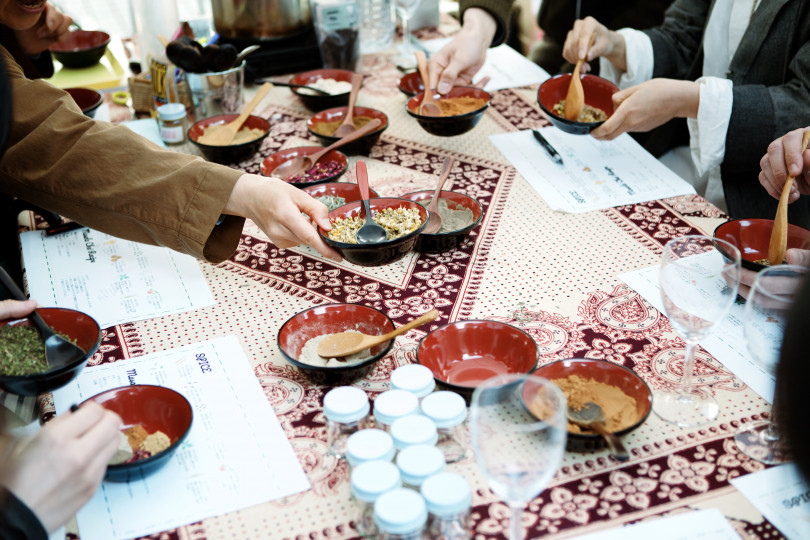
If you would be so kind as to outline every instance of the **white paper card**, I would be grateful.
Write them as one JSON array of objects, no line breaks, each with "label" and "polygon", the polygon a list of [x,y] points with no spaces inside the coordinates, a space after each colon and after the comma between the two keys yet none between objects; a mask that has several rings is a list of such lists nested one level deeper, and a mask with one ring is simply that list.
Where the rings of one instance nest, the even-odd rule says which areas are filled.
[{"label": "white paper card", "polygon": [[579,213],[680,195],[695,193],[693,187],[657,160],[628,135],[624,134],[611,141],[600,141],[588,136],[567,134],[554,127],[547,127],[539,130],[561,157],[564,165],[556,164],[534,137],[530,130],[494,135],[488,137],[498,149],[541,196],[552,209],[572,213]]},{"label": "white paper card", "polygon": [[776,527],[790,540],[805,540],[810,538],[810,487],[804,480],[795,464],[791,463],[774,467],[732,479],[731,483]]},{"label": "white paper card", "polygon": [[651,520],[587,535],[579,536],[580,540],[648,540],[652,539],[661,540],[740,540],[740,537],[720,511],[716,509],[707,509]]},{"label": "white paper card", "polygon": [[114,325],[189,311],[209,306],[215,303],[197,260],[167,248],[147,245],[123,240],[88,228],[84,228],[48,237],[41,231],[24,232],[20,236],[30,296],[44,306],[55,306],[76,309],[90,315],[104,328]]},{"label": "white paper card", "polygon": [[[731,307],[727,316],[716,328],[712,334],[700,342],[701,346],[729,370],[765,400],[772,404],[776,378],[755,362],[748,352],[743,329],[744,305],[735,303]],[[622,280],[662,313],[665,313],[659,285],[659,266],[654,266],[618,276]]]},{"label": "white paper card", "polygon": [[191,403],[194,417],[191,430],[187,438],[165,466],[144,479],[121,483],[105,481],[88,504],[79,511],[77,519],[82,540],[131,538],[165,530],[307,490],[309,483],[275,414],[254,374],[235,336],[229,336],[127,360],[87,368],[69,385],[54,392],[55,407],[58,414],[64,413],[69,407],[105,390],[130,384],[155,384],[171,388],[183,394]]}]

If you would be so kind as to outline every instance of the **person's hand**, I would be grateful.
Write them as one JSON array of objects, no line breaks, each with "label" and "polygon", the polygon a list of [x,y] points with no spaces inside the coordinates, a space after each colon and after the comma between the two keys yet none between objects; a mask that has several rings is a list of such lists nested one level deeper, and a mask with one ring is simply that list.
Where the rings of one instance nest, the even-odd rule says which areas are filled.
[{"label": "person's hand", "polygon": [[[581,57],[585,60],[581,68],[581,73],[587,73],[590,69],[589,62],[600,57],[605,57],[621,71],[626,71],[626,54],[624,37],[609,29],[592,17],[587,17],[584,19],[575,21],[572,29],[568,33],[563,48],[563,56],[568,62],[575,64]],[[595,41],[589,50],[588,46],[591,36],[596,33]]]},{"label": "person's hand", "polygon": [[781,138],[773,141],[769,146],[767,152],[760,160],[761,171],[759,175],[759,181],[772,197],[779,199],[788,175],[795,177],[788,200],[791,203],[796,201],[801,194],[810,196],[810,148],[802,154],[801,148],[803,135],[808,128],[801,128],[788,133]]},{"label": "person's hand", "polygon": [[102,481],[108,462],[117,449],[120,437],[121,421],[119,416],[95,403],[89,401],[74,412],[66,413],[55,418],[33,436],[6,442],[10,447],[5,448],[5,457],[0,464],[0,482],[32,510],[47,531],[51,533],[68,521],[91,498]]},{"label": "person's hand", "polygon": [[37,302],[34,300],[19,301],[10,299],[0,301],[0,320],[24,317],[33,311],[37,306]]},{"label": "person's hand", "polygon": [[61,12],[55,7],[48,2],[44,11],[37,22],[33,27],[27,29],[15,31],[15,36],[22,49],[28,54],[33,56],[41,53],[49,49],[52,45],[65,37],[69,32],[69,27],[73,23],[73,19]]},{"label": "person's hand", "polygon": [[613,94],[614,112],[603,124],[592,131],[591,135],[600,140],[611,140],[625,132],[645,132],[659,126],[676,117],[696,117],[699,103],[700,89],[697,82],[656,78]]},{"label": "person's hand", "polygon": [[[318,234],[312,222],[327,230],[331,229],[326,206],[303,191],[278,178],[270,177],[263,177],[253,174],[245,174],[239,178],[222,213],[248,218],[255,222],[278,248],[287,248],[302,244],[311,246],[324,256],[337,261],[343,260],[339,253],[324,243]],[[302,213],[310,217],[309,221]]]},{"label": "person's hand", "polygon": [[448,93],[453,86],[470,85],[475,74],[480,70],[486,59],[486,52],[490,45],[497,29],[497,24],[491,15],[483,9],[477,8],[469,8],[464,13],[464,22],[461,30],[439,51],[431,56],[428,67],[430,75],[430,86],[442,94]]},{"label": "person's hand", "polygon": [[[804,266],[810,266],[810,250],[805,250],[796,248],[792,248],[785,251],[785,258],[786,264]],[[749,294],[757,275],[757,272],[743,268],[740,275],[740,281],[738,294],[744,298],[747,298]]]}]

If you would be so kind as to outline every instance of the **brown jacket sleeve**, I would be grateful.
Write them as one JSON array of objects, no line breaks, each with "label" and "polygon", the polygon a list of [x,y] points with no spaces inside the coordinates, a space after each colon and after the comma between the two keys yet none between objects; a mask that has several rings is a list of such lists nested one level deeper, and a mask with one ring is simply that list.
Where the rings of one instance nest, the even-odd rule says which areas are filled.
[{"label": "brown jacket sleeve", "polygon": [[227,259],[238,245],[244,219],[228,215],[218,227],[216,222],[238,178],[244,173],[191,156],[162,149],[125,127],[96,121],[84,116],[68,94],[43,81],[26,79],[19,66],[5,49],[0,48],[7,66],[13,97],[13,122],[5,154],[0,160],[0,180],[4,192],[75,220],[92,228],[129,240],[168,247],[215,263]]}]

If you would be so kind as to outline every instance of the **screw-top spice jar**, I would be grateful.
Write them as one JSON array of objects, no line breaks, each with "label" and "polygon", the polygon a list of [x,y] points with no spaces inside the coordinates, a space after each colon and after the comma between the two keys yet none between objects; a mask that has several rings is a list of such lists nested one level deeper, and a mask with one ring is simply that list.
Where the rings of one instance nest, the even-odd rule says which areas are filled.
[{"label": "screw-top spice jar", "polygon": [[445,462],[444,457],[439,449],[434,446],[428,445],[414,445],[404,449],[397,455],[396,464],[399,469],[402,480],[405,487],[410,487],[418,490],[429,477],[444,470],[445,466]]},{"label": "screw-top spice jar", "polygon": [[389,433],[379,429],[364,429],[349,436],[346,446],[346,457],[350,466],[355,467],[365,462],[381,460],[390,462],[394,458],[395,451],[393,440]]},{"label": "screw-top spice jar", "polygon": [[438,435],[436,427],[432,420],[425,416],[417,415],[412,415],[396,419],[391,426],[390,432],[394,442],[396,449],[401,451],[410,446],[423,444],[434,445],[438,442]]},{"label": "screw-top spice jar", "polygon": [[439,438],[437,445],[444,455],[447,463],[453,463],[464,458],[466,451],[464,444],[466,437],[465,421],[467,416],[466,404],[463,398],[455,392],[446,391],[432,392],[423,399],[421,404],[422,414],[431,419],[437,427]]},{"label": "screw-top spice jar", "polygon": [[426,533],[428,538],[441,538],[445,540],[466,540],[472,537],[470,520],[471,508],[471,490],[467,481],[463,476],[455,473],[441,472],[430,477],[423,482],[421,489],[429,514]]},{"label": "screw-top spice jar", "polygon": [[420,364],[408,364],[396,368],[391,374],[390,380],[392,389],[404,390],[412,393],[420,400],[432,392],[435,387],[435,383],[433,375],[430,369]]},{"label": "screw-top spice jar", "polygon": [[380,533],[378,537],[383,540],[422,540],[427,518],[427,512],[425,503],[421,495],[413,490],[405,488],[399,488],[385,493],[378,498],[374,506],[374,519]]},{"label": "screw-top spice jar", "polygon": [[374,416],[376,427],[384,430],[389,431],[392,423],[399,418],[417,413],[419,406],[418,399],[412,394],[403,390],[389,390],[379,395],[374,402]]},{"label": "screw-top spice jar", "polygon": [[350,475],[351,492],[358,506],[358,514],[356,525],[358,533],[365,537],[376,537],[378,532],[374,519],[374,504],[381,495],[387,492],[401,487],[400,473],[397,467],[389,461],[369,461],[358,465]]},{"label": "screw-top spice jar", "polygon": [[370,408],[368,398],[364,391],[354,387],[343,386],[330,390],[324,398],[324,412],[327,422],[327,443],[329,452],[339,458],[345,456],[347,438],[352,434],[367,427],[368,415]]},{"label": "screw-top spice jar", "polygon": [[186,116],[186,109],[184,105],[180,103],[168,103],[157,108],[159,129],[160,136],[164,143],[172,145],[185,143],[186,139],[187,125]]}]

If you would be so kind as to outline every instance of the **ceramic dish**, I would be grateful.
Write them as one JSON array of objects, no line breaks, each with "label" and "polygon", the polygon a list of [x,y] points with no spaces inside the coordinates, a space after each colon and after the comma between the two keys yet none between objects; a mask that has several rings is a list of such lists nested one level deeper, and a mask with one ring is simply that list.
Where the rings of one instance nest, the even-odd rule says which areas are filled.
[{"label": "ceramic dish", "polygon": [[[273,171],[281,164],[291,159],[305,155],[311,155],[324,149],[316,146],[306,146],[304,147],[297,147],[281,150],[267,157],[261,164],[261,174],[265,176],[272,176]],[[302,181],[289,181],[290,184],[303,189],[307,187],[330,182],[334,182],[345,173],[348,167],[348,159],[343,153],[337,150],[329,151],[319,162],[324,163],[332,161],[338,162],[342,167],[335,173],[316,180]]]},{"label": "ceramic dish", "polygon": [[[442,190],[439,199],[446,199],[451,207],[455,205],[456,209],[460,206],[470,210],[472,214],[473,221],[465,227],[452,231],[431,234],[421,233],[414,247],[415,251],[429,253],[450,251],[454,249],[466,239],[469,234],[481,221],[483,214],[482,208],[476,199],[460,192]],[[424,190],[403,195],[402,198],[418,202],[432,199],[434,190]]]},{"label": "ceramic dish", "polygon": [[240,115],[234,114],[224,114],[203,119],[192,125],[188,132],[188,137],[194,145],[198,147],[205,157],[211,161],[222,164],[235,164],[249,159],[258,152],[270,129],[270,124],[265,118],[249,114],[241,129],[247,128],[260,130],[264,133],[255,139],[240,144],[220,145],[207,145],[198,141],[208,127],[215,125],[224,125],[236,119]]},{"label": "ceramic dish", "polygon": [[[554,126],[565,132],[573,134],[587,134],[605,121],[588,123],[569,120],[562,116],[556,115],[553,111],[554,106],[566,97],[571,78],[571,73],[557,74],[540,85],[537,95],[537,101],[541,108]],[[614,110],[612,95],[620,89],[611,82],[595,75],[585,74],[581,78],[584,94],[584,101],[586,105],[600,109],[609,117],[613,114]]]},{"label": "ceramic dish", "polygon": [[[759,271],[767,266],[755,261],[768,258],[770,239],[774,222],[770,219],[751,218],[747,219],[730,220],[718,226],[714,232],[714,237],[728,242],[740,250],[742,266],[750,270]],[[810,231],[795,225],[788,224],[787,248],[810,249]],[[717,247],[722,250],[719,243],[715,243]]]}]

